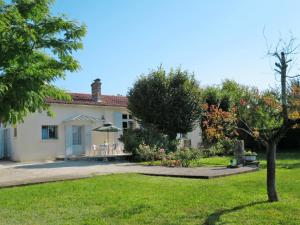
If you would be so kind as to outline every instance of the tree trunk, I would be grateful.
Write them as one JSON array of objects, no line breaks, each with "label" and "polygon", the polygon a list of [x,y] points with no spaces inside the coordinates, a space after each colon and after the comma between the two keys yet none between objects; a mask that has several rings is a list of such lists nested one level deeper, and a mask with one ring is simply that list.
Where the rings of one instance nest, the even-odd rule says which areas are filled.
[{"label": "tree trunk", "polygon": [[267,144],[267,185],[268,201],[270,202],[274,202],[279,201],[278,196],[276,190],[276,180],[275,176],[276,164],[276,150],[277,146],[276,142],[272,142]]},{"label": "tree trunk", "polygon": [[244,140],[237,140],[235,143],[234,150],[234,154],[237,160],[237,164],[240,165],[244,165],[245,163],[245,158],[244,154],[245,156],[244,144]]}]

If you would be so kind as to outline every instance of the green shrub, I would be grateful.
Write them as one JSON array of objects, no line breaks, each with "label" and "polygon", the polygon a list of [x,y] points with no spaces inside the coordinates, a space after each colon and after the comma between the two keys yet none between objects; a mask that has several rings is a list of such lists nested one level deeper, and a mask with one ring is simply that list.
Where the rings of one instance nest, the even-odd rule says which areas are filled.
[{"label": "green shrub", "polygon": [[182,166],[182,162],[179,160],[163,160],[161,163],[162,166],[171,167],[180,167]]},{"label": "green shrub", "polygon": [[228,156],[233,154],[234,144],[234,140],[227,139],[225,140],[221,140],[211,146],[210,148],[204,149],[202,151],[204,157],[219,156]]},{"label": "green shrub", "polygon": [[200,150],[198,149],[187,148],[183,149],[179,149],[175,152],[170,152],[161,156],[160,159],[156,158],[158,159],[156,160],[161,160],[161,164],[162,166],[173,167],[189,167],[191,162],[194,160],[199,159],[201,156]]},{"label": "green shrub", "polygon": [[168,152],[170,153],[166,154],[165,160],[175,160],[176,158],[176,152]]},{"label": "green shrub", "polygon": [[140,144],[141,145],[143,143],[143,139],[141,138],[140,131],[139,129],[129,129],[125,131],[124,131],[120,138],[119,139],[122,143],[123,141],[125,151],[132,153],[134,155],[136,155],[136,152]]},{"label": "green shrub", "polygon": [[156,150],[155,153],[155,160],[165,160],[167,155],[166,154],[165,149],[161,148],[160,148]]},{"label": "green shrub", "polygon": [[134,155],[135,159],[135,160],[140,161],[154,161],[155,159],[156,149],[151,147],[148,145],[144,144],[140,144],[136,150],[136,154]]},{"label": "green shrub", "polygon": [[235,139],[225,139],[220,141],[223,146],[224,151],[223,155],[230,156],[228,155],[233,155],[235,144]]},{"label": "green shrub", "polygon": [[136,150],[136,154],[134,156],[134,160],[139,161],[147,161],[162,160],[166,160],[166,156],[167,156],[164,149],[163,148],[159,148],[156,146],[150,146],[143,143],[144,144],[140,144]]},{"label": "green shrub", "polygon": [[[125,131],[124,132],[119,139],[124,145],[124,149],[128,152],[132,153],[134,159],[138,159],[139,158],[138,153],[139,155],[138,149],[140,145],[144,144],[156,149],[163,149],[166,151],[164,152],[169,152],[176,151],[177,145],[178,144],[177,140],[172,140],[172,141],[165,135],[161,133],[156,129],[150,126],[148,126],[141,129],[129,129]],[[157,157],[160,161],[162,157],[159,152],[157,153]]]},{"label": "green shrub", "polygon": [[247,156],[256,156],[259,155],[255,152],[250,151],[252,150],[246,150],[244,155]]},{"label": "green shrub", "polygon": [[216,143],[209,148],[206,148],[202,150],[203,156],[205,157],[209,157],[213,156],[222,155],[225,151],[223,145],[219,142]]},{"label": "green shrub", "polygon": [[191,161],[197,159],[201,157],[201,151],[200,153],[199,149],[187,148],[183,148],[185,149],[180,149],[175,152],[175,158],[180,161],[182,166],[184,167],[188,167],[190,165]]}]

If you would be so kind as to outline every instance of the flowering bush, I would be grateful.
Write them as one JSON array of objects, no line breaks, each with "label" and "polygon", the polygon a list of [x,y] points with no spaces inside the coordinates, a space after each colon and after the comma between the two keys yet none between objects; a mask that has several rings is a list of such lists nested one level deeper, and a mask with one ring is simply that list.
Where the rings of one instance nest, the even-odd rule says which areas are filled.
[{"label": "flowering bush", "polygon": [[165,158],[165,160],[175,160],[176,159],[176,155],[175,152],[171,152],[167,154]]},{"label": "flowering bush", "polygon": [[136,152],[135,159],[139,161],[153,161],[155,160],[156,150],[156,149],[151,147],[148,145],[144,144],[140,144],[136,150]]},{"label": "flowering bush", "polygon": [[156,146],[151,146],[143,143],[139,145],[136,151],[135,158],[135,160],[140,161],[148,161],[161,160],[165,160],[166,158],[166,153],[164,148],[160,148]]},{"label": "flowering bush", "polygon": [[201,155],[199,149],[187,148],[183,148],[185,149],[180,149],[175,152],[175,158],[180,161],[182,166],[184,167],[188,167],[190,165],[191,161],[197,159],[201,157]]},{"label": "flowering bush", "polygon": [[[183,149],[180,149],[175,152],[166,153],[164,149],[162,148],[151,148],[150,146],[143,144],[144,145],[140,145],[137,151],[139,156],[138,160],[141,161],[146,161],[150,162],[146,165],[160,165],[170,167],[189,167],[192,161],[201,157],[200,150],[198,149],[191,149],[187,148]],[[160,160],[160,162],[154,161],[155,160]]]},{"label": "flowering bush", "polygon": [[[142,145],[147,145],[156,152],[160,149],[164,149],[165,152],[176,151],[177,146],[178,144],[177,140],[170,140],[167,135],[165,135],[161,133],[156,129],[148,125],[149,126],[144,126],[143,129],[129,129],[124,132],[121,136],[119,140],[124,143],[124,147],[127,152],[131,152],[132,153],[135,160],[139,160],[139,152],[138,148]],[[157,156],[159,159],[163,156],[158,151]]]},{"label": "flowering bush", "polygon": [[182,166],[182,162],[179,160],[163,160],[161,164],[162,166],[173,167],[180,167]]},{"label": "flowering bush", "polygon": [[159,148],[159,149],[155,151],[155,160],[162,160],[166,159],[166,153],[164,148]]}]

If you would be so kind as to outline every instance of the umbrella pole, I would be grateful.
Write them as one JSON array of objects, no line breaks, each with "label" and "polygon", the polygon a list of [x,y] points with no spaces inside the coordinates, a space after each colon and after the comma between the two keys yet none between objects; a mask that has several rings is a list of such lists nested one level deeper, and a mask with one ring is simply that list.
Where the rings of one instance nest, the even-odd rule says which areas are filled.
[{"label": "umbrella pole", "polygon": [[107,138],[108,150],[108,154],[110,154],[110,150],[109,139],[109,132],[107,132]]}]

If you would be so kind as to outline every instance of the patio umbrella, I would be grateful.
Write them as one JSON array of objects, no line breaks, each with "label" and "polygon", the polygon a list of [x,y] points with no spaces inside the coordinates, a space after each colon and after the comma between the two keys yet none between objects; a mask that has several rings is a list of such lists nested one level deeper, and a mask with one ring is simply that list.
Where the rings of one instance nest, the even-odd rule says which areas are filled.
[{"label": "patio umbrella", "polygon": [[107,140],[109,144],[109,133],[112,132],[118,132],[123,130],[119,128],[112,125],[114,124],[111,123],[106,123],[102,126],[98,127],[92,130],[95,131],[102,132],[106,132],[107,134]]}]

